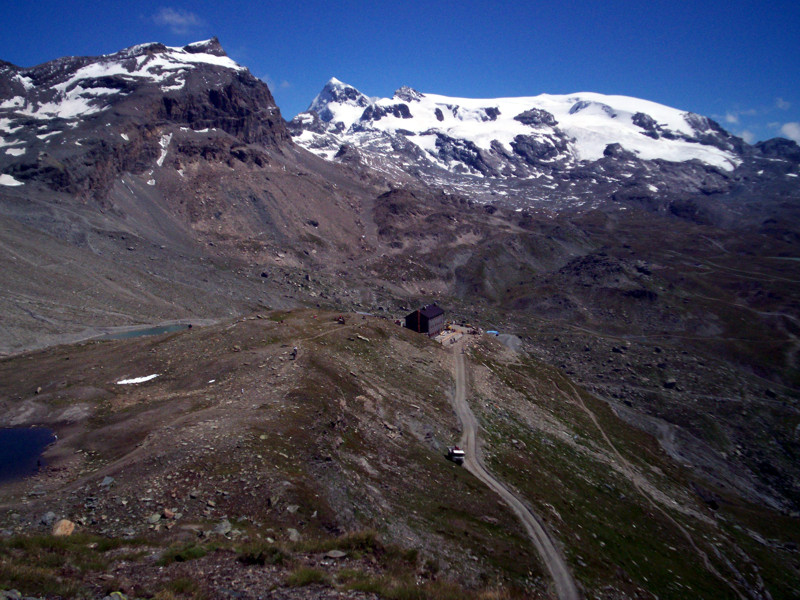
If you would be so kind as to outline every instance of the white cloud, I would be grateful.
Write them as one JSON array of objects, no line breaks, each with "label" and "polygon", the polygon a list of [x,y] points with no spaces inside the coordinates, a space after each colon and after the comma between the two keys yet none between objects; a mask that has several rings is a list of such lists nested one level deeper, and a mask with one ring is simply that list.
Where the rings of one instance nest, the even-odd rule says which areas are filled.
[{"label": "white cloud", "polygon": [[780,132],[786,137],[800,144],[800,122],[788,122],[781,127]]},{"label": "white cloud", "polygon": [[736,124],[740,121],[737,114],[731,112],[727,112],[724,118],[727,123],[732,124]]},{"label": "white cloud", "polygon": [[780,97],[776,99],[776,107],[782,110],[787,110],[791,107],[791,103],[787,101]]},{"label": "white cloud", "polygon": [[740,132],[739,131],[738,136],[740,137],[749,144],[753,144],[756,140],[756,137],[754,133],[748,130],[744,130]]},{"label": "white cloud", "polygon": [[184,35],[203,26],[203,21],[194,13],[180,9],[176,9],[169,7],[163,7],[153,16],[153,20],[157,25],[167,27],[175,34]]}]

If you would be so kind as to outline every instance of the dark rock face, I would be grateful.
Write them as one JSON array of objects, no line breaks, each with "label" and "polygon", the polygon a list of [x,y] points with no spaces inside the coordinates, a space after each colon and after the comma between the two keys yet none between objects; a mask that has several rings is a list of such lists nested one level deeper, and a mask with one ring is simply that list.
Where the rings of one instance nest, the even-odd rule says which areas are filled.
[{"label": "dark rock face", "polygon": [[636,112],[632,118],[633,123],[644,130],[643,133],[648,136],[654,139],[659,139],[658,126],[657,122],[650,116],[641,112]]},{"label": "dark rock face", "polygon": [[500,110],[496,107],[489,107],[484,109],[485,115],[486,115],[485,120],[492,121],[496,121],[497,117],[500,116]]},{"label": "dark rock face", "polygon": [[440,159],[447,162],[452,162],[461,163],[485,175],[493,175],[497,174],[497,170],[491,165],[491,161],[486,152],[478,147],[473,143],[469,141],[455,139],[441,134],[437,134],[436,144],[437,154]]},{"label": "dark rock face", "polygon": [[687,120],[697,133],[696,138],[700,143],[716,147],[722,150],[732,151],[738,154],[746,153],[748,150],[744,141],[740,138],[733,136],[726,131],[716,122],[709,118],[691,113],[686,115]]},{"label": "dark rock face", "polygon": [[534,127],[544,126],[553,127],[557,126],[557,121],[553,115],[547,111],[542,109],[534,108],[523,112],[515,116],[514,119],[526,125]]},{"label": "dark rock face", "polygon": [[368,106],[360,118],[361,123],[365,123],[371,121],[377,121],[388,115],[392,115],[398,118],[408,119],[412,118],[412,115],[407,104],[402,103],[386,107],[374,105]]},{"label": "dark rock face", "polygon": [[636,156],[632,153],[624,149],[621,144],[617,143],[613,143],[606,146],[604,150],[604,157],[625,160],[635,160]]},{"label": "dark rock face", "polygon": [[221,78],[218,86],[209,89],[205,87],[206,74],[195,72],[188,75],[186,87],[188,93],[162,96],[163,110],[158,113],[159,117],[179,125],[184,124],[194,129],[218,128],[248,143],[272,145],[288,141],[289,135],[279,111],[269,90],[265,84],[248,73],[238,73],[229,79]]},{"label": "dark rock face", "polygon": [[514,152],[524,159],[529,165],[538,165],[544,160],[552,159],[556,157],[567,149],[566,141],[562,138],[558,138],[551,136],[545,138],[517,135],[511,145]]},{"label": "dark rock face", "polygon": [[796,142],[782,138],[775,138],[755,144],[755,148],[759,151],[761,155],[767,157],[787,160],[796,163],[800,163],[800,147]]}]

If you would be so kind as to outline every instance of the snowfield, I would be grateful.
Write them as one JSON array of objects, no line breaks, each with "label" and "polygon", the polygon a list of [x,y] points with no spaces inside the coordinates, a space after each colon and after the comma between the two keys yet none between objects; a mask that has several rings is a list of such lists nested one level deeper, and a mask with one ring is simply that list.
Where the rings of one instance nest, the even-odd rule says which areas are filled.
[{"label": "snowfield", "polygon": [[[698,137],[701,132],[692,123],[703,122],[702,117],[653,102],[630,97],[584,92],[565,95],[542,94],[528,97],[485,99],[472,99],[420,93],[403,87],[391,98],[372,99],[333,77],[309,107],[330,125],[328,135],[334,135],[343,143],[353,139],[358,132],[401,134],[435,160],[437,135],[468,142],[487,152],[497,143],[507,152],[513,152],[511,144],[519,135],[545,140],[561,131],[569,140],[567,156],[579,161],[592,161],[602,158],[607,145],[616,143],[643,160],[660,159],[675,162],[697,160],[730,172],[741,162],[734,152],[701,143]],[[556,123],[524,124],[518,117],[534,108],[551,114]],[[294,140],[320,155],[329,157],[331,151],[313,146],[319,135],[306,131]],[[647,135],[647,130],[633,122],[636,115],[645,115],[661,135]],[[309,113],[302,113],[295,119],[307,125],[312,119]],[[404,105],[408,109],[398,110],[398,105]]]}]

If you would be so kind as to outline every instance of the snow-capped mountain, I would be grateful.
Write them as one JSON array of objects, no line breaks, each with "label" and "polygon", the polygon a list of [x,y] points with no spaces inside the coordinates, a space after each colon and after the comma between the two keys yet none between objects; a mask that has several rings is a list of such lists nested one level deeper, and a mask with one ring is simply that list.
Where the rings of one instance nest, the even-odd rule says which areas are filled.
[{"label": "snow-capped mountain", "polygon": [[282,116],[266,86],[227,56],[216,38],[177,48],[157,43],[143,44],[98,57],[66,57],[25,69],[0,60],[0,185],[18,186],[32,180],[71,193],[101,195],[116,173],[124,171],[145,172],[147,182],[154,186],[170,146],[195,144],[205,137],[235,136],[240,143],[269,145],[289,139]]},{"label": "snow-capped mountain", "polygon": [[417,178],[425,183],[448,187],[484,200],[498,194],[551,204],[553,200],[583,202],[601,192],[607,196],[635,186],[647,194],[696,192],[711,193],[727,189],[741,165],[758,152],[709,118],[642,99],[585,92],[573,94],[490,99],[468,99],[421,93],[408,87],[400,88],[392,98],[371,99],[350,85],[332,78],[306,111],[293,119],[289,126],[296,142],[326,159],[361,163],[383,172],[398,183]]}]

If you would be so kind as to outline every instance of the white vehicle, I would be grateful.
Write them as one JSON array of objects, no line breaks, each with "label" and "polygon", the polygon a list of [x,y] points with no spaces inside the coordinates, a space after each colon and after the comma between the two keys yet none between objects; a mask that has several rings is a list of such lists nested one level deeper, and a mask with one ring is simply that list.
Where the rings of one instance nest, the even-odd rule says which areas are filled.
[{"label": "white vehicle", "polygon": [[448,447],[447,458],[457,464],[463,464],[465,457],[465,452],[457,446],[451,446],[453,447]]}]

